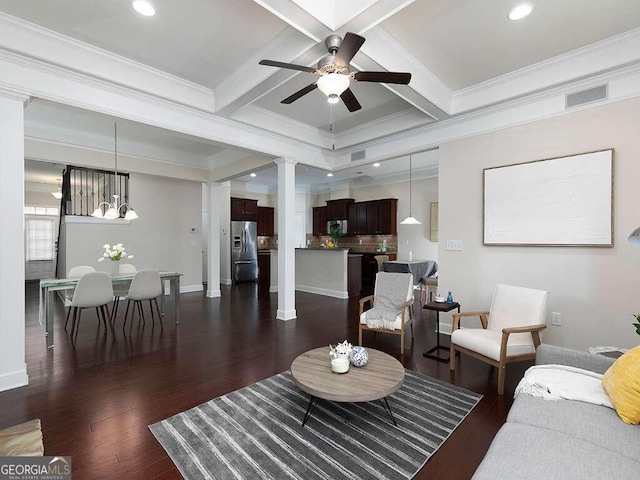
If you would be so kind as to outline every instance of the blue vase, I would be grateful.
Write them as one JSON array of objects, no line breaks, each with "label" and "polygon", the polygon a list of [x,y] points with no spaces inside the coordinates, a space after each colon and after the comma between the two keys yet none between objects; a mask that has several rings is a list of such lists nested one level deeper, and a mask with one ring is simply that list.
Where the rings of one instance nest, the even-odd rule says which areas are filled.
[{"label": "blue vase", "polygon": [[448,291],[447,300],[446,298],[446,303],[450,304],[453,303],[453,299],[452,292],[450,291]]}]

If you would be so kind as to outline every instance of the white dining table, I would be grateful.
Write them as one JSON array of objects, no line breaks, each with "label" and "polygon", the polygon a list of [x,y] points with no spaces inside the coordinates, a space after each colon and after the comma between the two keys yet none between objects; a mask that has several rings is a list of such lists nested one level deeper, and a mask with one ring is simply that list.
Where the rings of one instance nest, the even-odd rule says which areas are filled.
[{"label": "white dining table", "polygon": [[[72,290],[76,287],[80,278],[55,279],[46,279],[40,280],[39,307],[39,319],[40,325],[45,327],[46,344],[48,349],[52,349],[54,345],[53,312],[53,306],[57,293]],[[183,274],[175,272],[171,272],[159,271],[164,290],[164,281],[170,281],[170,292],[173,296],[175,313],[175,319],[176,325],[180,323],[180,278]],[[111,277],[113,285],[130,284],[136,274],[132,273],[130,274],[122,274]],[[165,316],[164,301],[164,293],[161,297],[161,314]]]}]

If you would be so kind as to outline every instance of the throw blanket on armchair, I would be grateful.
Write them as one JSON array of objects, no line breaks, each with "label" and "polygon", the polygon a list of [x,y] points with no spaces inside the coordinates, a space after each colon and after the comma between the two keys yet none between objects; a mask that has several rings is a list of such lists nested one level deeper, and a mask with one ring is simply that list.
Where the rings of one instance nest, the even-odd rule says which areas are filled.
[{"label": "throw blanket on armchair", "polygon": [[602,386],[602,375],[594,372],[564,365],[538,365],[529,368],[515,390],[515,397],[520,393],[531,395],[546,400],[563,400],[561,399],[580,401],[610,408],[614,408],[607,394]]},{"label": "throw blanket on armchair", "polygon": [[396,316],[400,314],[401,309],[400,306],[406,302],[409,289],[413,287],[412,282],[414,277],[409,273],[395,273],[383,272],[376,277],[376,285],[375,302],[374,307],[365,312],[366,323],[369,328],[378,329],[395,329]]}]

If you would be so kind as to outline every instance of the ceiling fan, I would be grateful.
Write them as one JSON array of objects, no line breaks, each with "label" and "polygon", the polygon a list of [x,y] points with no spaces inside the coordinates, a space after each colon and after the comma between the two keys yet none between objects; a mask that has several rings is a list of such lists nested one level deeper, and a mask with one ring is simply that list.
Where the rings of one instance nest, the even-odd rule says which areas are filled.
[{"label": "ceiling fan", "polygon": [[349,64],[365,41],[364,37],[348,32],[343,39],[336,35],[330,35],[324,42],[330,54],[318,62],[317,68],[269,60],[261,60],[258,64],[289,69],[315,74],[321,76],[317,81],[303,88],[280,102],[284,104],[290,104],[317,88],[327,95],[329,103],[338,103],[340,98],[350,112],[354,112],[362,108],[360,104],[349,87],[351,81],[366,82],[376,82],[407,85],[411,79],[411,73],[358,71],[349,72]]}]

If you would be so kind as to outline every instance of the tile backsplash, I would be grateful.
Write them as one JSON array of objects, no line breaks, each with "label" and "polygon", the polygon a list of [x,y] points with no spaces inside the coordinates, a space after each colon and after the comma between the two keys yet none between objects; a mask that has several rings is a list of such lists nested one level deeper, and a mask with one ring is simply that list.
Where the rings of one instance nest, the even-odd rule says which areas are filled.
[{"label": "tile backsplash", "polygon": [[[383,241],[386,240],[387,252],[392,253],[396,253],[398,244],[396,235],[356,235],[342,237],[337,241],[340,248],[349,248],[355,251],[366,253],[371,253],[380,252]],[[257,236],[257,242],[258,249],[277,249],[277,235],[269,237],[265,236]],[[315,236],[308,234],[306,238],[308,248],[319,248],[326,244],[330,240],[332,240],[330,236]]]},{"label": "tile backsplash", "polygon": [[[353,236],[347,236],[339,238],[338,243],[339,247],[344,248],[349,248],[355,251],[364,252],[369,252],[373,253],[381,251],[381,246],[386,239],[387,252],[392,253],[397,253],[397,236],[393,235],[355,235]],[[330,240],[332,240],[330,236],[319,236],[307,235],[307,245],[312,248],[317,248],[325,245]]]}]

